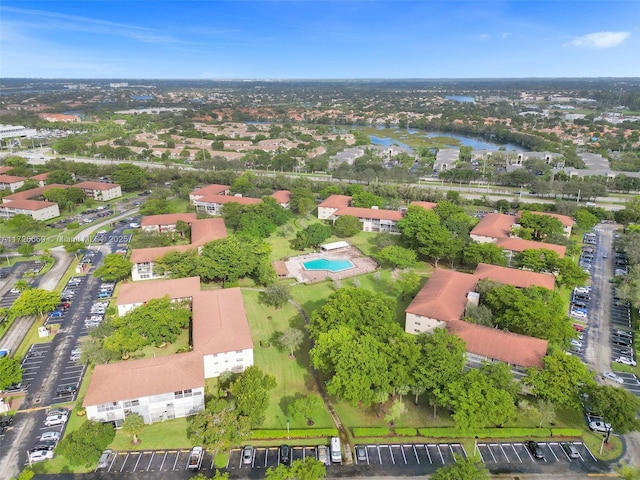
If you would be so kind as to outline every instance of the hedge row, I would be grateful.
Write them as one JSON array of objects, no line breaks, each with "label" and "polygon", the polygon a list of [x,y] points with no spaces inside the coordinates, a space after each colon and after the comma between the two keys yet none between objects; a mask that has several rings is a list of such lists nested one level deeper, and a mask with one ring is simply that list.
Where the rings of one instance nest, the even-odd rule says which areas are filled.
[{"label": "hedge row", "polygon": [[323,429],[290,429],[289,431],[280,429],[267,429],[251,430],[251,437],[253,440],[299,438],[298,439],[310,438],[331,437],[338,436],[338,432],[336,428],[325,428]]},{"label": "hedge row", "polygon": [[353,428],[353,433],[354,437],[372,437],[399,436],[414,437],[419,436],[431,438],[473,438],[476,436],[479,438],[502,438],[533,437],[544,438],[552,436],[563,437],[582,437],[582,431],[578,429],[564,428],[549,429],[547,428],[491,428],[483,429],[472,432],[467,432],[461,431],[455,428],[423,428],[399,427],[392,430],[386,427],[366,427],[364,428]]},{"label": "hedge row", "polygon": [[356,437],[369,437],[386,436],[390,435],[390,428],[386,427],[354,427],[353,430],[353,435]]}]

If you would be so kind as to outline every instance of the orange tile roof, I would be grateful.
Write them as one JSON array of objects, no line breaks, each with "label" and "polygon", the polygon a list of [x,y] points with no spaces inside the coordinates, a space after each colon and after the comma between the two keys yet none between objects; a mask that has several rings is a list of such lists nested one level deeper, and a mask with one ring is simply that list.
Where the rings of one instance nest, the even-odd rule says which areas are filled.
[{"label": "orange tile roof", "polygon": [[[564,227],[569,227],[574,225],[575,221],[571,217],[564,215],[552,213],[535,211],[529,211],[529,213],[537,215],[544,215],[552,217],[557,219],[561,222]],[[518,214],[518,219],[523,214],[521,210]]]},{"label": "orange tile roof", "polygon": [[291,198],[291,192],[287,190],[279,190],[270,195],[272,196],[271,197],[275,198],[278,204],[282,204],[289,203]]},{"label": "orange tile roof", "polygon": [[61,188],[66,189],[70,187],[69,185],[61,184],[50,184],[42,187],[38,187],[31,189],[11,194],[4,197],[4,199],[14,200],[21,199],[30,199],[34,197],[38,197],[43,195],[47,191],[53,188]]},{"label": "orange tile roof", "polygon": [[9,166],[0,166],[0,175],[4,174],[9,171],[13,169],[15,167]]},{"label": "orange tile roof", "polygon": [[202,202],[220,204],[233,203],[237,203],[245,205],[252,204],[257,204],[263,201],[260,199],[248,197],[239,197],[227,195],[206,195],[196,200],[198,202]]},{"label": "orange tile roof", "polygon": [[216,184],[212,184],[205,187],[191,191],[190,195],[198,196],[217,195],[223,194],[230,189],[230,186]]},{"label": "orange tile roof", "polygon": [[436,206],[437,208],[437,203],[432,202],[418,201],[413,201],[408,205],[413,206],[419,206],[424,208],[428,210],[433,210]]},{"label": "orange tile roof", "polygon": [[121,186],[119,184],[111,183],[106,183],[91,181],[85,181],[71,186],[83,189],[98,190],[102,191],[112,189]]},{"label": "orange tile roof", "polygon": [[460,319],[464,313],[467,302],[467,293],[475,290],[478,279],[475,275],[437,268],[432,275],[407,308],[405,312],[414,314],[447,322]]},{"label": "orange tile roof", "polygon": [[193,317],[192,334],[194,351],[202,355],[206,355],[254,348],[240,288],[229,288],[231,289],[211,290],[197,293],[193,296],[192,305]]},{"label": "orange tile roof", "polygon": [[153,262],[164,256],[167,253],[172,251],[183,252],[197,248],[192,245],[181,245],[177,246],[158,247],[135,249],[131,251],[130,261],[135,264],[149,262]]},{"label": "orange tile roof", "polygon": [[350,202],[351,202],[352,198],[351,196],[341,195],[331,195],[326,199],[318,205],[319,207],[332,208],[344,208],[348,207]]},{"label": "orange tile roof", "polygon": [[44,173],[43,173],[29,177],[31,179],[39,181],[44,181],[49,177],[50,173],[51,172],[46,172]]},{"label": "orange tile roof", "polygon": [[136,303],[145,303],[152,299],[159,298],[169,295],[171,299],[175,299],[191,297],[195,293],[199,292],[200,288],[200,277],[189,277],[187,278],[160,280],[154,280],[139,282],[128,283],[121,286],[116,305],[126,305]]},{"label": "orange tile roof", "polygon": [[0,175],[0,183],[11,184],[21,182],[27,179],[24,177],[8,175]]},{"label": "orange tile roof", "polygon": [[511,285],[520,288],[525,288],[531,286],[538,286],[553,290],[555,286],[555,277],[551,274],[539,273],[489,264],[479,263],[474,273],[479,278],[484,278],[501,283]]},{"label": "orange tile roof", "polygon": [[187,223],[191,223],[196,220],[197,217],[195,213],[174,213],[172,214],[164,214],[144,216],[142,219],[141,224],[142,227],[148,226],[175,225],[178,220],[181,220]]},{"label": "orange tile roof", "polygon": [[556,252],[561,258],[565,256],[566,248],[565,246],[547,243],[543,243],[529,240],[525,240],[518,238],[500,238],[495,244],[507,250],[517,252],[521,252],[528,249],[547,249]]},{"label": "orange tile roof", "polygon": [[223,218],[211,218],[209,219],[201,219],[193,221],[191,225],[191,245],[199,247],[209,242],[227,237],[227,233]]},{"label": "orange tile roof", "polygon": [[503,238],[508,237],[511,231],[512,227],[516,222],[516,218],[513,216],[502,214],[489,213],[471,230],[470,234],[475,235],[493,238]]},{"label": "orange tile roof", "polygon": [[0,204],[0,207],[3,207],[21,209],[31,211],[36,211],[56,205],[58,205],[54,202],[44,201],[24,199],[16,199]]},{"label": "orange tile roof", "polygon": [[204,387],[204,364],[201,355],[195,352],[186,352],[172,355],[134,360],[120,361],[115,363],[96,365],[93,372],[90,384],[83,402],[83,406],[89,406],[134,399],[171,392]]},{"label": "orange tile roof", "polygon": [[447,323],[447,329],[465,341],[468,352],[522,367],[543,367],[543,359],[546,354],[548,341],[544,340],[471,323],[460,320],[454,320]]},{"label": "orange tile roof", "polygon": [[382,220],[387,220],[398,221],[402,219],[403,215],[400,211],[355,207],[345,207],[337,210],[334,215],[337,216],[344,216],[349,215],[358,218],[368,218]]}]

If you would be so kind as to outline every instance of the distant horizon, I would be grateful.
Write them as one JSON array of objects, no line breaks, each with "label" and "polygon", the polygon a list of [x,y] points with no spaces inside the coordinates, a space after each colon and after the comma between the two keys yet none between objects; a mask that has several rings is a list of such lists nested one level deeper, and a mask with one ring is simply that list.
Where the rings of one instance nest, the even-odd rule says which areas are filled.
[{"label": "distant horizon", "polygon": [[76,79],[245,80],[419,79],[630,78],[640,77],[640,62],[636,61],[640,50],[640,2],[623,0],[457,0],[453,1],[423,0],[280,0],[214,1],[168,0],[155,4],[147,0],[115,1],[90,1],[4,0],[0,5],[0,78]]},{"label": "distant horizon", "polygon": [[602,80],[640,80],[640,75],[636,76],[620,77],[615,76],[555,77],[437,77],[358,77],[313,78],[311,77],[299,78],[294,77],[288,78],[220,78],[158,77],[0,77],[0,81],[5,80],[59,81],[74,80],[105,81],[109,80],[132,81],[154,80],[159,81],[191,81],[204,82],[208,81],[223,82],[273,82],[296,81],[316,81],[321,82],[344,81],[358,81],[362,82],[375,81],[448,81],[452,80],[461,81],[472,81],[477,80],[481,81],[494,80],[499,81],[520,80]]}]

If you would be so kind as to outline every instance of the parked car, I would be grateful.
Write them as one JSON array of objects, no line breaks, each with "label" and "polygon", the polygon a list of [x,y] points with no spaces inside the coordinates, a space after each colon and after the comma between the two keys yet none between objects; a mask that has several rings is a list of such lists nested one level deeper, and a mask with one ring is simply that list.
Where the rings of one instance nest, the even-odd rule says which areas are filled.
[{"label": "parked car", "polygon": [[574,339],[573,338],[570,342],[572,346],[579,347],[577,348],[581,348],[583,347],[583,343],[581,341]]},{"label": "parked car", "polygon": [[253,459],[253,455],[254,451],[252,446],[245,446],[243,449],[243,453],[242,458],[243,464],[248,465],[252,463]]},{"label": "parked car", "polygon": [[569,458],[573,459],[580,458],[580,455],[577,449],[573,443],[567,442],[563,442],[562,441],[561,446]]},{"label": "parked car", "polygon": [[624,356],[620,356],[615,359],[615,362],[635,367],[637,365],[636,361],[629,357]]},{"label": "parked car", "polygon": [[68,415],[69,411],[68,409],[63,407],[58,407],[60,408],[55,408],[48,410],[47,414],[48,416],[61,415]]},{"label": "parked car", "polygon": [[279,459],[281,464],[285,465],[289,465],[290,461],[290,457],[291,451],[290,447],[287,445],[281,445],[279,448]]},{"label": "parked car", "polygon": [[49,315],[49,317],[54,318],[62,317],[63,313],[62,311],[57,310],[52,312]]},{"label": "parked car", "polygon": [[106,468],[108,467],[111,457],[114,451],[110,449],[106,449],[101,455],[98,461],[98,463],[97,468],[101,469]]},{"label": "parked car", "polygon": [[539,459],[545,459],[544,454],[541,448],[537,442],[529,440],[529,441],[524,442],[526,447],[534,458]]},{"label": "parked car", "polygon": [[69,416],[65,415],[59,414],[57,415],[48,415],[45,420],[45,426],[49,427],[51,426],[64,425],[67,421]]},{"label": "parked car", "polygon": [[366,447],[362,445],[356,445],[355,448],[356,457],[358,462],[362,462],[367,460],[366,449]]},{"label": "parked car", "polygon": [[612,342],[614,345],[625,346],[629,346],[633,343],[632,339],[625,337],[621,337],[616,336],[612,337]]},{"label": "parked car", "polygon": [[37,451],[31,452],[29,454],[29,461],[32,463],[43,461],[54,458],[55,456],[54,452],[50,450],[41,450]]},{"label": "parked car", "polygon": [[608,379],[617,383],[622,384],[624,383],[624,379],[621,377],[615,374],[614,372],[608,371],[609,372],[604,372],[603,376]]},{"label": "parked car", "polygon": [[5,388],[4,392],[8,394],[15,393],[27,392],[30,386],[30,383],[19,382],[21,383],[19,383],[14,384],[10,385]]},{"label": "parked car", "polygon": [[29,451],[48,450],[53,450],[58,442],[55,440],[46,440],[44,441],[40,441]]},{"label": "parked car", "polygon": [[56,390],[56,395],[57,397],[70,396],[74,395],[77,391],[77,386],[71,385],[68,385],[60,387]]},{"label": "parked car", "polygon": [[329,455],[329,450],[327,446],[325,445],[321,445],[317,447],[318,461],[322,462],[323,464],[328,465],[330,464]]},{"label": "parked car", "polygon": [[606,433],[611,430],[611,425],[604,422],[604,421],[600,419],[598,420],[593,420],[588,423],[589,428],[593,431],[598,432]]},{"label": "parked car", "polygon": [[59,441],[60,437],[60,432],[54,431],[48,431],[40,435],[39,440],[42,441]]}]

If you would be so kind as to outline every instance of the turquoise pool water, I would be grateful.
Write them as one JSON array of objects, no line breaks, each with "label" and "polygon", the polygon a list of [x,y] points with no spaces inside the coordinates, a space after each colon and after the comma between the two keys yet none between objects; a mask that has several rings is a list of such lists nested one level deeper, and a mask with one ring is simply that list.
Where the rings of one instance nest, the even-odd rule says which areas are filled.
[{"label": "turquoise pool water", "polygon": [[352,268],[355,266],[351,261],[347,260],[333,260],[322,258],[311,260],[303,263],[304,269],[314,271],[321,270],[325,270],[329,271],[333,273]]}]

